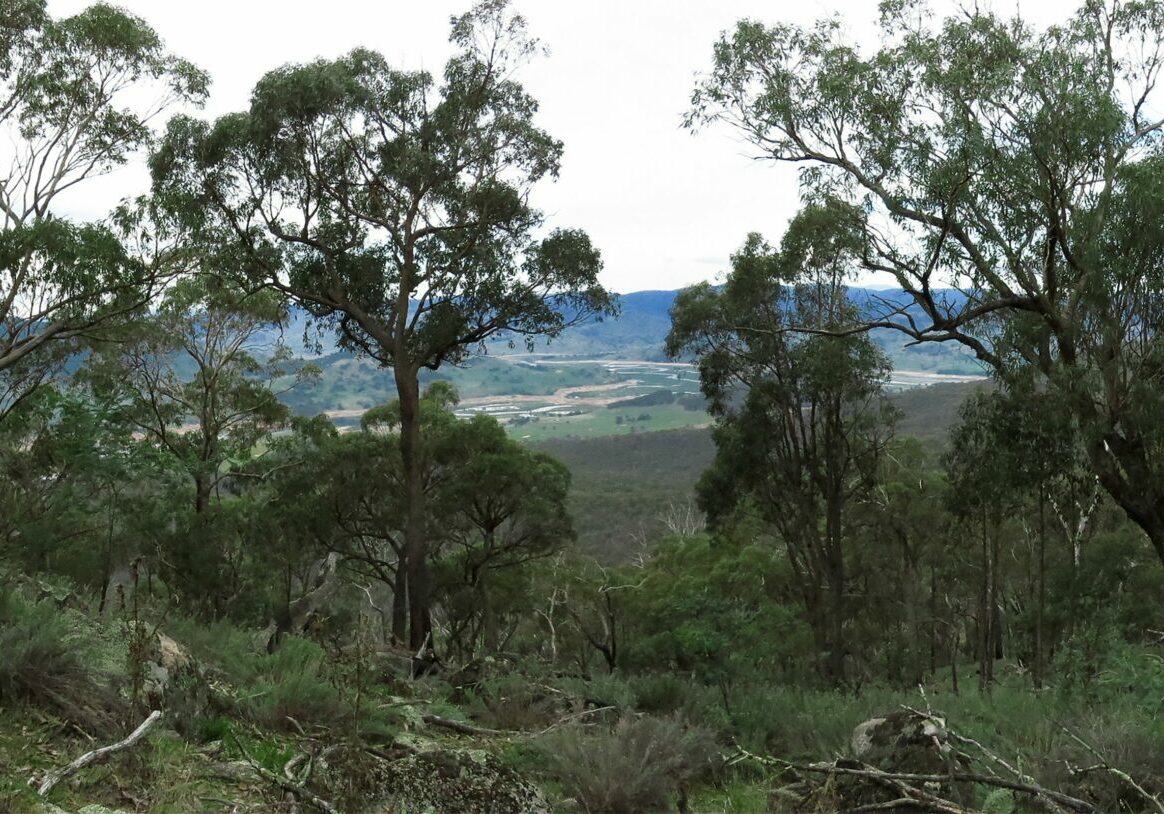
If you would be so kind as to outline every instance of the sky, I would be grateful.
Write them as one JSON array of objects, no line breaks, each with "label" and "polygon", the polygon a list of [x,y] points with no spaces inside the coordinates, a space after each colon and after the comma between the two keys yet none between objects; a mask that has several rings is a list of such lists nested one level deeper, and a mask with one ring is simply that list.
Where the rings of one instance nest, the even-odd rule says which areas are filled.
[{"label": "sky", "polygon": [[[698,74],[709,68],[713,41],[740,18],[807,24],[824,15],[839,14],[856,41],[875,43],[876,0],[512,0],[550,54],[525,67],[518,77],[540,104],[538,124],[566,145],[560,180],[539,186],[532,199],[554,226],[584,229],[603,253],[603,284],[618,292],[677,288],[722,277],[731,255],[754,230],[776,242],[799,205],[795,169],[756,159],[754,150],[724,127],[690,132],[680,126]],[[246,108],[253,85],[265,72],[286,63],[338,56],[358,46],[373,48],[399,67],[440,73],[451,50],[447,41],[449,17],[468,9],[468,0],[111,0],[150,22],[171,50],[208,70],[213,80],[210,101],[200,115],[211,117]],[[69,204],[79,216],[99,217],[114,200],[143,191],[148,182],[140,163],[79,191]],[[1039,22],[1056,19],[1072,6],[1045,0],[1024,0],[1021,13]],[[49,13],[62,17],[88,6],[87,0],[48,0]],[[1015,10],[1014,0],[999,0],[992,6],[1003,14]],[[953,0],[937,0],[936,8],[954,8]]]}]

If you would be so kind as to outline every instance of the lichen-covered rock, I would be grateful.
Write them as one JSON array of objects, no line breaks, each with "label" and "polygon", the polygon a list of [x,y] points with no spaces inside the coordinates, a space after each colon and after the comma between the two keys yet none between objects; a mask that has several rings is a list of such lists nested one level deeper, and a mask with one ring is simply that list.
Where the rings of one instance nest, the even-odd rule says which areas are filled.
[{"label": "lichen-covered rock", "polygon": [[945,720],[935,715],[927,715],[907,710],[899,710],[883,716],[872,718],[858,725],[852,734],[851,745],[853,756],[862,762],[885,771],[927,774],[949,772],[953,761],[959,760],[951,747]]},{"label": "lichen-covered rock", "polygon": [[[859,765],[869,766],[885,772],[930,775],[943,775],[967,769],[968,759],[952,746],[945,720],[939,716],[906,710],[899,710],[864,721],[853,730],[850,748]],[[835,792],[847,806],[884,803],[896,795],[885,786],[869,779],[851,776],[838,776]],[[970,803],[965,785],[943,783],[925,784],[925,790],[958,803]]]},{"label": "lichen-covered rock", "polygon": [[161,631],[153,631],[142,650],[142,689],[145,703],[151,708],[165,710],[168,719],[179,733],[189,736],[196,721],[224,713],[228,707],[224,690],[211,668],[200,662],[181,644]]},{"label": "lichen-covered rock", "polygon": [[538,788],[526,781],[492,754],[475,751],[439,749],[417,754],[392,762],[385,773],[381,805],[370,809],[366,814],[380,814],[400,810],[427,812],[434,814],[548,814],[548,804]]}]

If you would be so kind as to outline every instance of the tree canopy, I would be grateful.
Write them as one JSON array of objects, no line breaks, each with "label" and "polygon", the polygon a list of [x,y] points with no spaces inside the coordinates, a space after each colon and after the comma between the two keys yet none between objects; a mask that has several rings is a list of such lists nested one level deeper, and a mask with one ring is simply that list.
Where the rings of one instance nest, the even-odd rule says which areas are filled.
[{"label": "tree canopy", "polygon": [[2,153],[6,168],[0,176],[0,413],[28,392],[51,367],[46,352],[54,341],[90,337],[102,326],[130,315],[152,299],[161,280],[175,271],[175,258],[156,230],[142,221],[139,207],[126,206],[104,223],[81,223],[62,216],[61,197],[71,190],[126,163],[152,140],[151,123],[177,103],[200,103],[206,96],[209,78],[192,64],[171,54],[145,21],[101,2],[70,17],[55,19],[47,14],[44,0],[3,0],[0,4],[0,126],[6,145]]},{"label": "tree canopy", "polygon": [[861,268],[889,274],[910,296],[910,308],[891,305],[852,321],[852,328],[891,327],[919,342],[959,342],[1005,381],[1033,377],[1068,405],[1079,427],[1093,472],[1164,557],[1164,475],[1161,471],[1159,349],[1161,273],[1161,145],[1157,85],[1164,52],[1164,7],[1159,2],[1087,1],[1065,22],[1042,29],[980,9],[939,20],[920,2],[885,2],[881,8],[882,46],[865,51],[845,39],[838,19],[825,19],[810,27],[744,21],[716,44],[712,71],[696,88],[689,125],[729,122],[766,157],[799,164],[805,191],[839,197],[857,207]]}]

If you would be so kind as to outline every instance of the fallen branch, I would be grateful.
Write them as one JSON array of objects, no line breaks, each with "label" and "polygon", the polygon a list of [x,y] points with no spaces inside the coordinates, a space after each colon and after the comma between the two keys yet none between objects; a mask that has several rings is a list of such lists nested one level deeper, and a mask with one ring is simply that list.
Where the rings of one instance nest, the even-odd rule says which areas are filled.
[{"label": "fallen branch", "polygon": [[928,783],[965,782],[990,786],[1037,796],[1045,796],[1058,804],[1081,814],[1093,814],[1096,810],[1090,803],[1034,784],[987,775],[957,771],[946,774],[928,774],[888,772],[870,767],[858,768],[839,767],[833,764],[799,764],[773,759],[780,765],[799,771],[857,776],[875,780],[887,780],[923,784]]},{"label": "fallen branch", "polygon": [[[959,734],[947,725],[945,729],[947,737],[964,745],[973,746],[990,761],[1002,767],[1020,782],[1027,784],[1034,788],[1043,789],[1034,778],[1025,774],[998,755],[988,749],[977,740]],[[1032,792],[1038,802],[1043,804],[1052,814],[1065,814],[1064,807],[1044,790],[1039,792]],[[903,709],[917,715],[930,718],[934,717],[934,712],[924,712],[902,704]]]},{"label": "fallen branch", "polygon": [[232,736],[232,741],[256,774],[285,791],[306,802],[327,814],[342,814],[331,803],[315,794],[303,786],[268,770],[252,758],[237,737]]},{"label": "fallen branch", "polygon": [[[1164,805],[1157,795],[1152,795],[1127,773],[1110,765],[1105,757],[1093,746],[1089,744],[1061,723],[1059,728],[1101,762],[1098,766],[1089,767],[1086,771],[1103,770],[1125,782],[1131,787],[1145,800],[1153,805],[1157,812],[1164,814]],[[1073,773],[1083,773],[1071,768],[1068,764],[1068,769]]]},{"label": "fallen branch", "polygon": [[[839,766],[834,763],[800,764],[780,759],[752,754],[737,745],[737,755],[727,762],[734,763],[747,759],[766,765],[790,769],[800,772],[861,777],[891,787],[905,795],[923,795],[927,802],[933,805],[956,805],[950,802],[903,784],[910,783],[923,785],[929,783],[965,782],[1000,788],[1036,796],[1045,796],[1061,806],[1081,814],[1095,814],[1096,810],[1090,803],[1034,784],[988,775],[956,771],[945,774],[928,774],[897,772],[888,772],[861,764],[861,768],[850,766]],[[956,811],[966,811],[959,807]]]},{"label": "fallen branch", "polygon": [[509,733],[499,730],[480,727],[431,714],[422,715],[422,720],[429,725],[447,729],[462,734],[483,736],[504,735]]},{"label": "fallen branch", "polygon": [[[868,774],[870,780],[900,796],[890,801],[864,804],[841,810],[837,814],[864,814],[864,812],[891,811],[899,808],[931,814],[983,814],[977,810],[968,808],[958,803],[942,798],[921,788],[917,788],[890,774],[871,768]],[[766,765],[776,765],[792,769],[805,768],[815,772],[816,767],[804,767],[781,760],[754,755],[737,746],[740,755],[737,760],[744,757],[758,761]],[[839,772],[828,772],[830,780]],[[839,768],[834,764],[828,764],[834,769]]]},{"label": "fallen branch", "polygon": [[68,765],[60,769],[47,774],[38,788],[37,793],[42,797],[48,794],[58,783],[67,778],[89,765],[105,759],[110,755],[130,747],[140,741],[157,722],[162,718],[163,714],[161,710],[155,710],[126,738],[116,743],[85,753]]},{"label": "fallen branch", "polygon": [[558,727],[570,721],[575,720],[592,715],[603,712],[615,710],[617,707],[609,705],[592,709],[588,709],[565,716],[531,737],[540,737],[552,731]]}]

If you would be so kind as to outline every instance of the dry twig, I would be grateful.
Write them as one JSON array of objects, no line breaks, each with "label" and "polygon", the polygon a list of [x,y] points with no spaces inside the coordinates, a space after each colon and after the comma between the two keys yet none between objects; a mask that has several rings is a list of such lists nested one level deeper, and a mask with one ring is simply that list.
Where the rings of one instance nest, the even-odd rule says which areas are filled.
[{"label": "dry twig", "polygon": [[231,736],[236,747],[254,771],[263,779],[277,786],[284,791],[292,793],[297,799],[301,799],[327,814],[342,814],[331,803],[315,794],[300,784],[272,772],[265,768],[251,757],[237,737]]},{"label": "dry twig", "polygon": [[1125,782],[1132,788],[1146,801],[1152,804],[1158,813],[1164,814],[1164,805],[1157,795],[1152,795],[1127,773],[1111,765],[1101,753],[1093,746],[1089,744],[1062,724],[1058,724],[1061,730],[1095,757],[1101,763],[1084,770],[1076,770],[1068,766],[1069,771],[1076,774],[1088,771],[1103,770]]},{"label": "dry twig", "polygon": [[1031,783],[975,773],[955,771],[947,774],[929,774],[898,772],[889,772],[863,765],[859,767],[839,766],[834,763],[818,764],[799,764],[779,759],[756,756],[737,746],[738,756],[733,762],[748,759],[767,765],[790,769],[801,772],[861,777],[893,788],[903,794],[921,800],[932,806],[933,811],[967,812],[965,808],[950,801],[938,798],[910,784],[923,785],[929,783],[965,782],[1005,789],[1035,796],[1043,796],[1072,811],[1082,814],[1095,814],[1096,809],[1088,802]]},{"label": "dry twig", "polygon": [[422,720],[429,725],[447,729],[462,734],[471,735],[492,736],[509,734],[504,731],[480,727],[431,714],[422,715]]},{"label": "dry twig", "polygon": [[87,766],[100,761],[117,752],[132,746],[142,739],[161,718],[163,714],[160,710],[155,710],[126,738],[116,743],[85,753],[65,767],[48,773],[38,788],[37,793],[41,796],[45,796],[60,782]]}]

